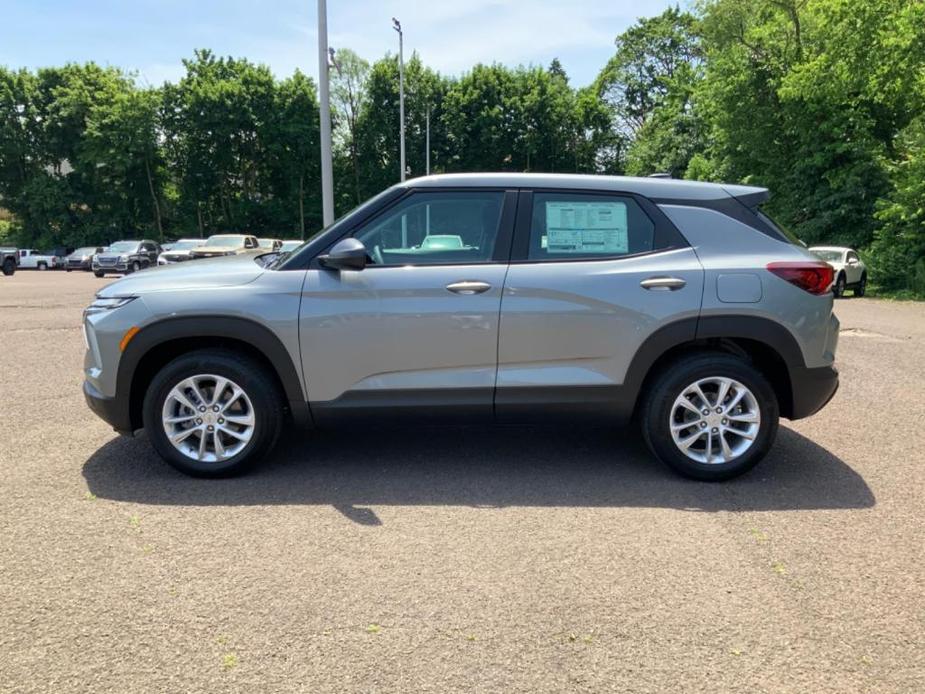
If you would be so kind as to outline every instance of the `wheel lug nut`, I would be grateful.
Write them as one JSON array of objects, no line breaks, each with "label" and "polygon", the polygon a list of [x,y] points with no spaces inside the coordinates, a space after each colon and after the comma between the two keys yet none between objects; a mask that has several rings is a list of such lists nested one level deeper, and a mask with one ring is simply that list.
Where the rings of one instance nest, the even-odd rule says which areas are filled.
[{"label": "wheel lug nut", "polygon": [[717,427],[713,427],[712,429],[712,433],[716,433],[718,432],[718,428]]},{"label": "wheel lug nut", "polygon": [[700,425],[701,428],[706,428],[707,425],[706,422],[701,422]]},{"label": "wheel lug nut", "polygon": [[196,421],[197,424],[201,425],[203,422],[204,421],[200,418],[197,418]]},{"label": "wheel lug nut", "polygon": [[709,411],[708,409],[704,409],[702,412],[703,415],[709,415]]},{"label": "wheel lug nut", "polygon": [[721,407],[717,407],[715,411],[717,412],[715,413],[722,413],[722,409]]},{"label": "wheel lug nut", "polygon": [[219,418],[218,421],[219,424],[224,424],[224,420],[223,418]]},{"label": "wheel lug nut", "polygon": [[728,423],[728,420],[725,418],[722,419],[722,424],[725,425],[729,424]]},{"label": "wheel lug nut", "polygon": [[210,424],[207,428],[207,430],[211,432],[212,431],[214,430],[214,427],[211,425]]},{"label": "wheel lug nut", "polygon": [[204,406],[200,406],[199,409],[200,412],[206,412],[206,409],[208,409]]},{"label": "wheel lug nut", "polygon": [[218,405],[214,405],[212,408],[214,412],[218,412],[219,410],[219,409]]}]

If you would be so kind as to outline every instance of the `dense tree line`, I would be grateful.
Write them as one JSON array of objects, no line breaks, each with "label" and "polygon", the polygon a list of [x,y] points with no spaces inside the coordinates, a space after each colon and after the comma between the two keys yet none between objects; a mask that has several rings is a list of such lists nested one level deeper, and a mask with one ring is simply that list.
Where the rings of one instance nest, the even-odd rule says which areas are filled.
[{"label": "dense tree line", "polygon": [[[770,211],[808,243],[840,243],[864,249],[880,287],[925,293],[925,3],[920,0],[703,0],[692,13],[674,9],[640,21],[616,38],[616,51],[592,85],[575,89],[557,60],[544,68],[479,64],[458,78],[442,77],[414,55],[405,64],[408,175],[424,174],[429,120],[431,171],[538,171],[645,174],[664,171],[679,177],[754,183],[772,188]],[[287,237],[309,236],[320,228],[318,103],[314,81],[299,72],[280,81],[264,66],[199,50],[185,65],[184,78],[157,89],[139,87],[129,74],[90,63],[31,71],[0,68],[0,209],[0,233],[25,246],[74,245],[142,234],[162,238],[237,230]],[[398,180],[398,64],[393,54],[371,64],[347,49],[338,52],[331,73],[335,128],[335,195],[339,214]]]}]

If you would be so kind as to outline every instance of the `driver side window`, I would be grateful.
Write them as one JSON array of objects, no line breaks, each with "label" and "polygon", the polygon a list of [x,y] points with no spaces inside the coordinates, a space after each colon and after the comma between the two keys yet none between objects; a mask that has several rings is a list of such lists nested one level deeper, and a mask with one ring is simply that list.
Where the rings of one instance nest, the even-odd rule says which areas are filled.
[{"label": "driver side window", "polygon": [[484,263],[491,262],[499,227],[504,193],[497,191],[415,193],[403,200],[354,234],[366,247],[373,265],[427,265]]}]

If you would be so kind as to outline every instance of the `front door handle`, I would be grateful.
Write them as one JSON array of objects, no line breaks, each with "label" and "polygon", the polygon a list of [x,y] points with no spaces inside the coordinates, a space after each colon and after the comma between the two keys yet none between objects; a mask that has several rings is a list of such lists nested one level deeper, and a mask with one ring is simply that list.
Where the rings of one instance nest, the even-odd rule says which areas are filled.
[{"label": "front door handle", "polygon": [[452,283],[446,286],[446,289],[451,292],[463,295],[473,295],[482,293],[488,291],[492,286],[486,282],[478,281],[465,280]]},{"label": "front door handle", "polygon": [[662,291],[671,291],[681,289],[686,285],[686,281],[680,278],[674,277],[668,277],[662,276],[660,277],[651,277],[640,282],[640,286],[647,290]]}]

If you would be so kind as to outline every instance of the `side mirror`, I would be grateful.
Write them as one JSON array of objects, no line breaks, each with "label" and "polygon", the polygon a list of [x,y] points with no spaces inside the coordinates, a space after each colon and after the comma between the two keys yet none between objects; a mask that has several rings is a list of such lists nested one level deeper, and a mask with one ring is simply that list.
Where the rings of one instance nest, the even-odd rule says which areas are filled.
[{"label": "side mirror", "polygon": [[319,257],[319,261],[323,267],[335,270],[352,270],[356,271],[363,270],[366,266],[368,257],[366,248],[363,243],[354,238],[347,238],[341,240],[333,246],[328,254]]},{"label": "side mirror", "polygon": [[859,264],[859,262],[857,259],[853,258],[852,258],[848,260],[848,264],[853,266]]}]

